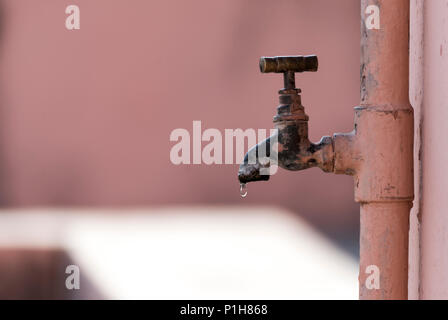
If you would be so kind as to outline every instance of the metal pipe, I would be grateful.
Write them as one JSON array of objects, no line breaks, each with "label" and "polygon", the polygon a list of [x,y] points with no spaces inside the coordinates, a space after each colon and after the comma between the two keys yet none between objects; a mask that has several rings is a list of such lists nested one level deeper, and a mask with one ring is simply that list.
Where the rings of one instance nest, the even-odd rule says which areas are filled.
[{"label": "metal pipe", "polygon": [[[361,134],[358,138],[363,145],[364,153],[367,157],[357,176],[364,181],[356,197],[361,204],[360,280],[360,299],[408,299],[408,263],[409,217],[414,196],[413,177],[413,110],[409,101],[409,30],[410,0],[378,0],[374,1],[362,0],[361,7],[364,13],[368,6],[374,4],[380,8],[380,30],[368,30],[363,22],[361,43],[362,51],[362,91],[360,116],[365,118],[366,129],[372,127],[377,133]],[[377,265],[380,272],[380,288],[376,290],[368,290],[365,283],[367,279],[366,268],[370,265]]]},{"label": "metal pipe", "polygon": [[[360,299],[408,299],[408,258],[409,216],[414,196],[413,189],[413,110],[409,102],[409,0],[361,0],[361,6],[363,18],[369,5],[376,5],[380,10],[380,29],[368,29],[363,20],[361,39],[361,105],[355,109],[355,131],[350,134],[337,134],[333,137],[335,146],[335,172],[354,175],[355,185],[355,200],[361,204],[360,257],[359,292]],[[379,270],[379,288],[370,285],[372,270]]]},{"label": "metal pipe", "polygon": [[[374,202],[366,203],[361,205],[360,236],[360,255],[359,298],[365,300],[383,300],[387,299],[404,300],[408,299],[408,240],[409,212],[411,208],[411,204],[406,201],[398,201],[396,202]],[[368,266],[376,266],[379,272],[378,276],[379,288],[372,288],[371,284],[372,278],[369,279],[370,273],[376,271]]]}]

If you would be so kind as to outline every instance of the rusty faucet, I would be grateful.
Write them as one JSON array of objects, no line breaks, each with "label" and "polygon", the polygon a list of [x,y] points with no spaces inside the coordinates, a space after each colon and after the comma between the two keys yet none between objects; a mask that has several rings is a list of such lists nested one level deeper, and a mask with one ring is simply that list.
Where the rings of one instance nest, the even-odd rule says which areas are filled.
[{"label": "rusty faucet", "polygon": [[276,133],[249,150],[239,168],[238,176],[240,183],[245,184],[249,182],[269,180],[269,166],[276,165],[286,170],[297,171],[314,167],[318,167],[327,172],[332,172],[334,155],[332,138],[328,136],[323,137],[317,144],[310,142],[308,135],[308,122],[309,118],[305,113],[300,94],[302,90],[295,88],[295,72],[316,72],[318,68],[318,58],[314,55],[308,56],[293,56],[261,57],[260,62],[260,72],[265,73],[283,73],[284,79],[284,88],[279,91],[279,104],[274,120]]}]

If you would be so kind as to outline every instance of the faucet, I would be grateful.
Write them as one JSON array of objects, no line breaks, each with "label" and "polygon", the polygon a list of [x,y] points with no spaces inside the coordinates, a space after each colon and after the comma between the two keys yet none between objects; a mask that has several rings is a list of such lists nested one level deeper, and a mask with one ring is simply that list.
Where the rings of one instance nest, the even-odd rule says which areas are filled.
[{"label": "faucet", "polygon": [[241,184],[257,181],[267,181],[272,173],[271,167],[275,165],[290,171],[297,171],[319,166],[325,172],[333,172],[334,162],[334,152],[333,139],[326,135],[316,144],[310,141],[308,135],[308,117],[301,102],[301,90],[295,87],[295,72],[316,72],[318,68],[318,59],[316,55],[309,56],[290,56],[260,57],[260,72],[265,73],[283,73],[284,81],[284,88],[279,91],[279,105],[274,119],[275,133],[249,150],[245,156],[243,163],[239,166],[238,178]]}]

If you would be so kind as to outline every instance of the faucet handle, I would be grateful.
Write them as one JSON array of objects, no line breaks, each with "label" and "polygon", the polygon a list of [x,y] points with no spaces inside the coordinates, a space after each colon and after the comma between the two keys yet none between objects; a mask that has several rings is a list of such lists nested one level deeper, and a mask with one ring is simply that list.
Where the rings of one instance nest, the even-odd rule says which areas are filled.
[{"label": "faucet handle", "polygon": [[264,57],[260,57],[260,71],[263,73],[284,73],[289,71],[296,72],[303,72],[307,71],[312,72],[316,72],[318,69],[318,59],[316,55],[310,55],[306,56],[286,56]]},{"label": "faucet handle", "polygon": [[261,73],[284,73],[284,79],[285,89],[295,89],[295,72],[316,72],[318,69],[318,59],[316,55],[310,55],[306,56],[285,56],[265,57],[261,57],[259,64]]}]

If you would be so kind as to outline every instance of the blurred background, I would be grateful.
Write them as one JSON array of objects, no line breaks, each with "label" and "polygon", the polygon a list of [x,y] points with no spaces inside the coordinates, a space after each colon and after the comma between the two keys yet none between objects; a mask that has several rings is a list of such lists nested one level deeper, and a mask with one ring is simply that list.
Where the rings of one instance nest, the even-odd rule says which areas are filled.
[{"label": "blurred background", "polygon": [[[233,299],[357,298],[358,205],[353,201],[353,183],[351,177],[326,174],[317,169],[294,173],[281,170],[269,181],[248,185],[248,198],[240,198],[237,177],[238,165],[173,165],[170,160],[170,150],[176,144],[168,139],[174,129],[185,128],[192,134],[192,121],[202,121],[202,129],[270,129],[278,101],[277,91],[283,86],[281,74],[259,74],[258,57],[274,55],[318,54],[319,72],[296,75],[306,112],[310,117],[310,139],[317,141],[324,135],[353,130],[353,107],[359,102],[359,73],[360,5],[358,0],[225,0],[164,0],[0,0],[0,206],[0,298],[70,298]],[[82,290],[68,291],[65,287],[65,267],[70,264],[80,265]],[[67,30],[65,8],[70,5],[80,6],[81,30]]]}]

